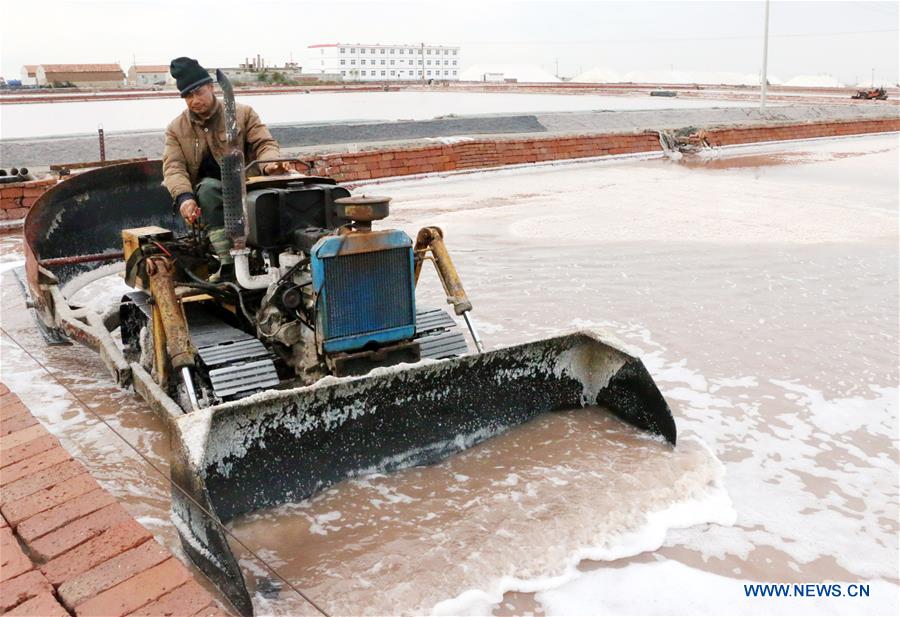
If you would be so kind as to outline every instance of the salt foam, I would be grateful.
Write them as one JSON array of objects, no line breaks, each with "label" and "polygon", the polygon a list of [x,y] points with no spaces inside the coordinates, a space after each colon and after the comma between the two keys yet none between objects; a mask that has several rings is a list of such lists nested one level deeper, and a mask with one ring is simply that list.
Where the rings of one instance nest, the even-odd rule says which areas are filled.
[{"label": "salt foam", "polygon": [[[495,581],[486,589],[469,589],[455,597],[440,602],[431,609],[433,615],[474,615],[489,614],[502,600],[505,593],[512,592],[536,593],[541,594],[566,587],[582,578],[594,574],[582,572],[577,566],[584,560],[599,561],[613,561],[655,550],[662,546],[670,529],[683,528],[710,523],[726,526],[735,524],[737,515],[725,490],[720,486],[714,485],[708,493],[700,497],[671,505],[662,510],[647,513],[645,525],[633,531],[624,533],[614,542],[596,546],[586,546],[574,552],[570,557],[563,573],[554,576],[525,579],[507,576]],[[644,584],[650,579],[642,578]]]}]

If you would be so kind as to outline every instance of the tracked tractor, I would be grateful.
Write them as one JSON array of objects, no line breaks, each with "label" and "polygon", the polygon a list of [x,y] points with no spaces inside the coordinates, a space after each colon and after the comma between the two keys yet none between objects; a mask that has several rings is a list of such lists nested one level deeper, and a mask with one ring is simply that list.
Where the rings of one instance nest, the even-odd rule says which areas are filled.
[{"label": "tracked tractor", "polygon": [[[596,406],[675,445],[676,430],[671,411],[641,361],[596,332],[580,331],[515,346],[485,350],[471,317],[472,307],[439,228],[425,226],[414,239],[388,225],[389,198],[354,194],[329,178],[299,175],[247,179],[240,149],[234,146],[221,161],[226,230],[234,243],[235,280],[209,281],[218,264],[202,229],[185,227],[161,185],[160,162],[139,162],[99,169],[68,179],[43,195],[25,221],[28,299],[49,342],[78,341],[98,351],[119,385],[132,387],[169,423],[172,434],[172,516],[188,555],[223,591],[240,614],[252,615],[253,605],[222,525],[238,516],[266,507],[303,500],[328,486],[368,470],[388,471],[406,466],[433,463],[549,411]],[[76,305],[71,298],[88,281],[122,270],[130,291],[102,312]],[[427,261],[433,263],[452,311],[418,305],[416,287]],[[221,73],[230,143],[234,143],[234,95]]]},{"label": "tracked tractor", "polygon": [[880,87],[876,88],[875,87],[863,90],[858,90],[855,94],[851,96],[852,99],[871,100],[884,100],[888,99],[887,92],[884,87]]}]

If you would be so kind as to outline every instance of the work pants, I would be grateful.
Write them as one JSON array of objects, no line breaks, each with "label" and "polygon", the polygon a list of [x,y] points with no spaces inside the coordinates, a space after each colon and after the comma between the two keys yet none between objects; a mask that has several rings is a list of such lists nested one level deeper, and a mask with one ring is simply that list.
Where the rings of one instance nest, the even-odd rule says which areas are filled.
[{"label": "work pants", "polygon": [[234,247],[231,239],[226,235],[224,227],[224,207],[222,193],[222,181],[215,178],[202,178],[194,191],[202,214],[201,220],[206,226],[206,232],[213,250],[222,265],[234,263],[230,251]]}]

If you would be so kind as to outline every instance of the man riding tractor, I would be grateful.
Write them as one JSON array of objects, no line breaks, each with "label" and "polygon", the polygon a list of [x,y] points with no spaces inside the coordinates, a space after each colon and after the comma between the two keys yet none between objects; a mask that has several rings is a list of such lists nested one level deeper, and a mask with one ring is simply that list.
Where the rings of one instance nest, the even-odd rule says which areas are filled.
[{"label": "man riding tractor", "polygon": [[[163,156],[163,183],[170,193],[182,217],[191,225],[202,223],[210,243],[220,262],[220,270],[212,276],[219,278],[228,275],[228,270],[233,269],[232,243],[225,233],[220,161],[227,147],[223,106],[215,94],[212,77],[195,59],[180,57],[171,61],[170,70],[186,106],[185,110],[168,125]],[[282,158],[278,144],[257,114],[250,106],[237,103],[236,108],[236,119],[246,161],[269,161]],[[282,162],[262,163],[260,170],[264,176],[292,171],[290,163]]]}]

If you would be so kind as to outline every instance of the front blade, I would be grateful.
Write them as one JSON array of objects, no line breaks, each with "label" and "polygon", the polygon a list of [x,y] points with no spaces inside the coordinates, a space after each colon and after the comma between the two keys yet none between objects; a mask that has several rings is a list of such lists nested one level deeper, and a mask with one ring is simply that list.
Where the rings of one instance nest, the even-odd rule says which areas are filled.
[{"label": "front blade", "polygon": [[[258,509],[302,500],[350,476],[435,462],[548,411],[599,405],[628,423],[675,443],[677,431],[669,408],[641,361],[589,332],[578,332],[545,340],[444,361],[376,370],[363,378],[326,379],[313,386],[285,391],[272,391],[177,418],[178,438],[173,465],[193,499],[225,521]],[[236,605],[246,607],[250,600],[233,556],[218,554],[229,549],[223,532],[191,502],[177,492],[173,494],[173,506],[183,538],[204,571],[218,571],[217,582]]]}]

